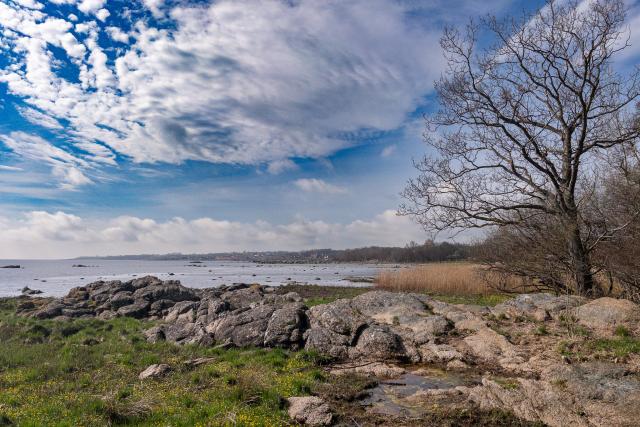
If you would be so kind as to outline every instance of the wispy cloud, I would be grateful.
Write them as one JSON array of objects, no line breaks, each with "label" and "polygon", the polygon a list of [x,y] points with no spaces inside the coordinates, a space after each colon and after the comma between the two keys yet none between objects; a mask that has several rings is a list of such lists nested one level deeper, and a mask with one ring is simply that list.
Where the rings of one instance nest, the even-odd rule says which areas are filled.
[{"label": "wispy cloud", "polygon": [[0,171],[10,171],[14,172],[19,171],[23,171],[24,169],[17,167],[12,166],[0,165]]},{"label": "wispy cloud", "polygon": [[393,144],[386,147],[382,150],[380,155],[384,158],[388,157],[392,155],[396,152],[397,148],[397,145]]},{"label": "wispy cloud", "polygon": [[290,171],[298,170],[299,168],[296,163],[289,159],[283,159],[281,160],[277,160],[269,163],[267,167],[268,173],[275,175]]},{"label": "wispy cloud", "polygon": [[60,182],[60,187],[64,189],[75,189],[76,187],[92,183],[91,179],[88,178],[83,171],[90,167],[88,162],[80,158],[75,156],[64,150],[51,144],[41,137],[21,132],[12,132],[8,135],[0,135],[0,141],[8,148],[23,159],[44,163],[50,165],[53,176]]},{"label": "wispy cloud", "polygon": [[313,178],[311,179],[297,179],[294,183],[298,188],[306,192],[310,192],[330,194],[345,194],[349,191],[346,188],[334,185],[326,182],[320,179]]}]

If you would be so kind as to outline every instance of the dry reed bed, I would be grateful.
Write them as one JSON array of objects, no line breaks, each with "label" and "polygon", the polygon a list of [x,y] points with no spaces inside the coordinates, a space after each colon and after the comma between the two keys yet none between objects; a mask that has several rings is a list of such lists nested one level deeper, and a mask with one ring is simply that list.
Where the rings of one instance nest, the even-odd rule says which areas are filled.
[{"label": "dry reed bed", "polygon": [[[388,290],[410,292],[420,292],[444,295],[487,295],[496,293],[498,287],[505,288],[504,278],[500,278],[497,274],[485,270],[481,265],[465,262],[449,262],[445,263],[435,263],[409,267],[394,271],[384,271],[379,274],[376,280],[376,287]],[[521,285],[520,281],[515,278],[506,286],[514,288]]]}]

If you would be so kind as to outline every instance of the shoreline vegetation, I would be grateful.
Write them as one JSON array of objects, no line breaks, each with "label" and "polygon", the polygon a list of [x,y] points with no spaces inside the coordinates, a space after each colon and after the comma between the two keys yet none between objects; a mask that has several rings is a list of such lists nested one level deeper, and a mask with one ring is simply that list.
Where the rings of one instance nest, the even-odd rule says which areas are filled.
[{"label": "shoreline vegetation", "polygon": [[192,254],[175,253],[88,257],[80,257],[74,259],[135,260],[142,260],[173,261],[178,260],[196,263],[207,261],[235,261],[280,264],[287,264],[352,263],[415,263],[438,262],[462,260],[469,258],[473,250],[474,245],[456,243],[427,241],[422,244],[411,242],[403,247],[385,247],[375,246],[340,250],[330,249],[317,249],[301,251],[256,251]]},{"label": "shoreline vegetation", "polygon": [[[369,288],[292,284],[267,291],[257,285],[231,286],[227,292],[234,305],[254,300],[254,292],[302,299],[312,326],[320,319],[339,329],[364,314],[360,312],[343,312],[345,305],[357,303],[371,317],[366,328],[389,334],[388,328],[412,328],[413,322],[443,329],[420,349],[420,363],[389,356],[338,361],[317,350],[289,348],[263,348],[220,345],[177,344],[168,340],[149,341],[149,332],[179,313],[186,314],[182,308],[159,319],[129,317],[44,319],[28,314],[56,299],[27,296],[0,299],[0,426],[90,426],[94,425],[249,426],[293,425],[289,398],[312,396],[327,404],[337,425],[540,426],[546,424],[557,425],[576,408],[555,407],[559,394],[573,393],[606,380],[611,398],[626,408],[633,394],[616,394],[623,390],[640,388],[640,344],[637,319],[630,317],[618,323],[605,319],[620,312],[638,313],[638,307],[627,301],[631,308],[606,299],[592,301],[601,305],[581,313],[579,309],[593,305],[580,297],[508,295],[479,284],[465,291],[464,284],[474,282],[478,266],[470,263],[429,264],[399,271],[397,277],[387,276]],[[575,395],[574,404],[612,405],[613,416],[620,416],[616,405]],[[374,356],[388,344],[372,337],[367,350]],[[540,397],[543,406],[531,412],[527,389]],[[138,376],[152,367],[164,367],[162,373],[146,380]],[[426,384],[446,384],[443,389],[409,385],[419,377]],[[425,312],[411,314],[417,300],[425,301]],[[80,298],[86,291],[78,287],[68,298]],[[114,303],[123,299],[116,291],[111,291]],[[411,286],[396,286],[403,280],[413,281]],[[549,364],[561,370],[546,372]],[[414,334],[401,340],[416,340]],[[629,373],[619,377],[620,368]],[[382,288],[392,292],[375,292]]]},{"label": "shoreline vegetation", "polygon": [[[337,376],[331,374],[329,360],[313,351],[257,348],[227,348],[223,346],[176,345],[168,342],[147,342],[144,331],[158,322],[124,317],[107,320],[90,319],[46,320],[17,316],[16,311],[29,302],[30,296],[0,298],[0,426],[14,426],[167,425],[177,426],[210,425],[264,426],[273,425],[290,425],[286,399],[293,396],[317,395],[330,402],[340,419],[383,425],[389,418],[379,414],[367,414],[359,402],[377,382],[369,376],[355,373]],[[422,418],[423,425],[492,426],[534,426],[502,410],[476,410],[472,412],[461,409],[435,408]],[[330,303],[342,298],[352,298],[370,291],[374,288],[291,284],[279,287],[279,294],[299,293],[307,307]],[[170,363],[173,368],[171,374],[149,381],[138,380],[138,374],[151,364]],[[415,419],[394,418],[394,425],[414,425]]]}]

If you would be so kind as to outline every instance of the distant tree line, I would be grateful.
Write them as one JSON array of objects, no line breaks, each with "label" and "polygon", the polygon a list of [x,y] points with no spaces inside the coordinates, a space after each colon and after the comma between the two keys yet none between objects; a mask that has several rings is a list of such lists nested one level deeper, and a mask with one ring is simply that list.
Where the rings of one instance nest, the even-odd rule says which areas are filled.
[{"label": "distant tree line", "polygon": [[175,253],[159,255],[129,255],[105,257],[105,259],[152,260],[160,261],[179,260],[186,262],[227,261],[255,262],[260,263],[323,263],[356,262],[405,263],[416,263],[454,261],[467,259],[473,251],[473,246],[465,244],[445,242],[434,242],[429,240],[421,244],[411,242],[403,247],[386,247],[376,246],[352,249],[339,250],[331,249],[320,249],[301,251],[281,251],[239,252],[196,254],[187,254]]},{"label": "distant tree line", "polygon": [[334,262],[366,262],[375,261],[389,263],[414,263],[437,262],[463,260],[468,258],[471,252],[471,246],[463,244],[446,242],[436,243],[432,241],[427,241],[423,244],[418,244],[415,242],[411,242],[404,247],[380,247],[376,246],[338,251],[334,251],[331,257]]}]

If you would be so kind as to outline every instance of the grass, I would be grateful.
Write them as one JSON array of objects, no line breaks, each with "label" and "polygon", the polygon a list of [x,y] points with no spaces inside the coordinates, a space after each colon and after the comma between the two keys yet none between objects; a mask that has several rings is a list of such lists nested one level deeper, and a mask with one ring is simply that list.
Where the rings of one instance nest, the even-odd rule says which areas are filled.
[{"label": "grass", "polygon": [[296,292],[304,299],[306,306],[311,307],[317,305],[330,303],[338,299],[347,298],[352,298],[358,295],[362,294],[371,290],[371,287],[348,287],[334,286],[308,285],[288,284],[278,288],[278,292],[281,293]]},{"label": "grass", "polygon": [[[278,425],[289,423],[282,399],[290,396],[307,394],[324,377],[314,355],[303,352],[259,349],[218,349],[190,346],[177,346],[166,343],[149,344],[143,339],[142,331],[151,324],[128,318],[120,318],[109,321],[79,320],[60,322],[19,318],[13,314],[15,300],[0,300],[0,425],[38,426],[42,425],[69,426],[117,425],[121,424],[186,426],[199,425]],[[138,380],[138,374],[152,363],[169,363],[175,371],[164,378],[144,381]],[[197,357],[213,357],[213,362],[189,370],[183,362]]]},{"label": "grass", "polygon": [[640,354],[640,340],[630,336],[622,336],[609,339],[598,339],[590,342],[588,346],[590,349],[612,355],[615,357],[623,358],[631,354]]},{"label": "grass", "polygon": [[393,291],[426,293],[446,302],[456,304],[472,304],[494,306],[510,298],[509,296],[497,291],[494,287],[490,286],[492,277],[489,273],[484,274],[479,265],[467,262],[449,262],[428,264],[392,271],[384,271],[379,274],[376,280],[376,288]]},{"label": "grass", "polygon": [[594,357],[601,359],[624,359],[633,354],[640,354],[640,339],[629,335],[620,335],[609,338],[596,338],[586,337],[580,342],[573,342],[561,341],[558,346],[558,351],[561,355],[569,357],[576,357],[579,359],[586,359]]}]

